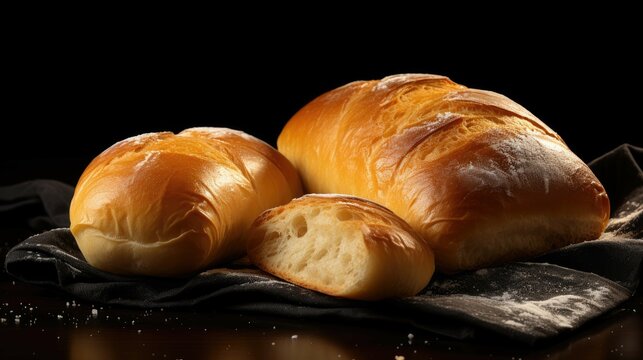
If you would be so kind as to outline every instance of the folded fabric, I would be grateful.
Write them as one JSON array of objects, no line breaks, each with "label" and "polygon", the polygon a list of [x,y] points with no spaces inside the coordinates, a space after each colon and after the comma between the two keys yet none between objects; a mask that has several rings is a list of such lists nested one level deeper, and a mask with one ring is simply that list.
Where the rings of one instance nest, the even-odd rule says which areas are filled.
[{"label": "folded fabric", "polygon": [[[87,301],[142,307],[194,307],[225,309],[311,318],[323,316],[347,320],[368,320],[380,323],[403,323],[457,338],[467,338],[490,332],[525,342],[531,343],[577,328],[589,320],[609,311],[630,297],[638,286],[643,260],[642,222],[643,212],[643,172],[640,165],[643,158],[643,149],[624,145],[593,162],[591,166],[606,187],[612,201],[613,217],[606,233],[601,240],[566,247],[528,262],[517,263],[450,276],[436,275],[427,288],[414,297],[371,303],[334,298],[290,284],[260,271],[248,264],[237,263],[183,279],[133,278],[106,273],[87,265],[68,228],[55,229],[34,236],[13,247],[6,256],[5,265],[7,272],[16,278],[26,282],[58,288]],[[5,189],[0,189],[0,218],[12,211],[10,195]],[[44,208],[52,208],[51,198],[61,198],[61,192],[51,189],[57,196],[40,195]],[[33,182],[24,186],[38,188]],[[36,216],[43,217],[42,210]]]},{"label": "folded fabric", "polygon": [[[24,239],[29,236],[52,228],[69,226],[69,207],[74,188],[66,184],[53,180],[36,180],[0,188],[0,227],[5,235],[12,235],[0,241],[0,261],[4,261],[7,251],[20,240]],[[0,275],[0,280],[5,276],[3,271]]]},{"label": "folded fabric", "polygon": [[68,227],[70,223],[69,218],[69,207],[74,189],[69,185],[53,180],[37,180],[0,188],[0,226],[22,226],[33,231],[46,230],[56,227]]}]

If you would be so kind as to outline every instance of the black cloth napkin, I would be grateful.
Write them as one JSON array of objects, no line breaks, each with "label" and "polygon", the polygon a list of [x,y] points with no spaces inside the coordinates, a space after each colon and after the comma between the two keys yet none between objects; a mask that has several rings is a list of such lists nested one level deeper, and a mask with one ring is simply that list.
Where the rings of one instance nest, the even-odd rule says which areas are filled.
[{"label": "black cloth napkin", "polygon": [[[31,237],[12,248],[5,258],[5,270],[17,279],[30,283],[54,287],[89,301],[147,308],[160,307],[193,307],[225,309],[306,318],[322,317],[348,321],[367,320],[380,324],[402,323],[458,338],[468,338],[493,333],[530,344],[577,328],[587,321],[611,310],[630,297],[638,286],[643,260],[643,170],[643,149],[625,144],[591,163],[591,167],[605,186],[611,199],[613,212],[608,230],[600,240],[569,246],[533,260],[449,276],[437,274],[418,296],[371,303],[334,298],[290,284],[243,263],[233,263],[224,268],[213,269],[186,279],[133,278],[106,273],[88,266],[68,229],[67,207],[71,196],[71,188],[63,183],[35,181],[0,189],[0,218],[15,219],[19,213],[22,223],[40,226],[61,227]],[[31,213],[25,210],[25,204],[31,204]]]},{"label": "black cloth napkin", "polygon": [[0,187],[0,226],[19,226],[34,231],[42,231],[57,227],[69,227],[69,207],[74,189],[69,185],[53,180],[36,180],[10,186]]}]

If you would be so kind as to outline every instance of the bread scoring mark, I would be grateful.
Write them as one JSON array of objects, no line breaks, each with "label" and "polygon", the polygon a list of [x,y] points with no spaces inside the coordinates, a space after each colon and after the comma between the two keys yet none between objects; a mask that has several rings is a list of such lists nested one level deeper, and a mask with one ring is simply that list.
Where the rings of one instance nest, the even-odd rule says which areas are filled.
[{"label": "bread scoring mark", "polygon": [[388,76],[380,80],[372,89],[372,91],[381,91],[388,90],[392,87],[404,84],[405,85],[415,81],[428,80],[449,80],[447,77],[438,75],[428,74],[406,73],[408,74],[400,74]]},{"label": "bread scoring mark", "polygon": [[146,153],[144,158],[135,165],[134,170],[137,172],[154,161],[158,156],[161,153],[158,151],[150,151]]},{"label": "bread scoring mark", "polygon": [[[374,180],[377,185],[387,183],[391,178],[395,178],[399,171],[406,166],[407,162],[411,161],[414,150],[421,146],[436,132],[448,129],[459,124],[464,119],[460,114],[451,112],[445,112],[436,114],[433,121],[425,120],[414,126],[409,127],[399,134],[396,134],[385,140],[380,152],[373,152],[378,156],[372,156],[377,169],[378,169],[377,176]],[[382,156],[383,153],[387,153],[391,156]]]},{"label": "bread scoring mark", "polygon": [[460,102],[465,102],[486,107],[491,107],[528,121],[533,125],[543,131],[548,135],[560,141],[560,137],[551,129],[529,111],[520,105],[503,95],[490,91],[474,89],[465,89],[463,90],[455,90],[448,93],[443,99],[447,101]]},{"label": "bread scoring mark", "polygon": [[136,146],[145,144],[149,140],[158,136],[158,133],[146,133],[138,135],[137,135],[116,143],[116,145],[127,143],[129,145],[131,145]]},{"label": "bread scoring mark", "polygon": [[435,119],[436,121],[432,123],[432,124],[444,122],[446,120],[456,117],[461,117],[461,115],[456,113],[450,112],[446,111],[448,112],[444,112],[436,114]]}]

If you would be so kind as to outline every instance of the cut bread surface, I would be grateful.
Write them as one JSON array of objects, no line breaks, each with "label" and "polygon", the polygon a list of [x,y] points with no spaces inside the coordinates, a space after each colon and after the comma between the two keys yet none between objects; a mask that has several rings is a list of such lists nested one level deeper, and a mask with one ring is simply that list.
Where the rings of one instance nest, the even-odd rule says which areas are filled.
[{"label": "cut bread surface", "polygon": [[433,272],[433,257],[431,251],[419,241],[411,228],[387,209],[366,200],[340,195],[307,195],[283,206],[266,211],[258,218],[250,229],[248,243],[248,254],[252,262],[269,273],[299,285],[328,294],[342,297],[367,300],[414,295],[427,284]]}]

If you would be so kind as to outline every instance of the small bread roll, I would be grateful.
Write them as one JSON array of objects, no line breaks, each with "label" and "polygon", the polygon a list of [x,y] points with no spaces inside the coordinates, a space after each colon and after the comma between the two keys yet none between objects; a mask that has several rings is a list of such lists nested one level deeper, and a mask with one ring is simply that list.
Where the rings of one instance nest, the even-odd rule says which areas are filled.
[{"label": "small bread roll", "polygon": [[435,251],[437,268],[448,273],[480,268],[531,257],[568,245],[598,238],[607,224],[610,212],[608,196],[596,176],[567,146],[555,132],[523,107],[504,96],[492,92],[467,88],[441,76],[421,74],[407,74],[387,77],[381,80],[353,82],[322,95],[298,111],[284,128],[278,140],[278,148],[298,170],[306,191],[316,193],[342,193],[369,199],[385,206],[410,224]]},{"label": "small bread roll", "polygon": [[295,169],[282,155],[265,143],[242,132],[220,128],[195,128],[186,130],[176,135],[168,132],[146,134],[124,140],[110,147],[91,162],[79,180],[70,208],[71,231],[88,263],[104,271],[125,275],[182,276],[242,256],[246,247],[241,235],[264,209],[286,203],[294,197],[301,195],[301,185]]},{"label": "small bread roll", "polygon": [[405,222],[389,210],[373,202],[351,196],[311,194],[294,200],[288,204],[265,211],[253,224],[248,232],[248,255],[252,263],[265,271],[298,285],[330,295],[359,300],[374,300],[415,295],[427,285],[434,271],[434,259],[432,251],[419,238],[418,234]]}]

